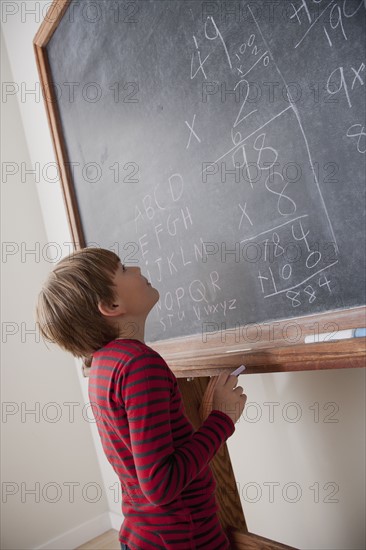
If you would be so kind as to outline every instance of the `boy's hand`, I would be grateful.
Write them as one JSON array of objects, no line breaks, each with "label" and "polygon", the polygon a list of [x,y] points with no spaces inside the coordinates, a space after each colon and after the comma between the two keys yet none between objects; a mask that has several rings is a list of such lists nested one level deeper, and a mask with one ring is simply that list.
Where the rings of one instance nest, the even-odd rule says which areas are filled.
[{"label": "boy's hand", "polygon": [[237,376],[229,375],[225,373],[221,373],[218,377],[212,377],[205,391],[200,408],[200,415],[203,422],[205,420],[212,410],[220,410],[229,416],[235,424],[240,417],[244,409],[247,397],[243,392],[243,388],[240,386],[236,386],[238,380]]}]

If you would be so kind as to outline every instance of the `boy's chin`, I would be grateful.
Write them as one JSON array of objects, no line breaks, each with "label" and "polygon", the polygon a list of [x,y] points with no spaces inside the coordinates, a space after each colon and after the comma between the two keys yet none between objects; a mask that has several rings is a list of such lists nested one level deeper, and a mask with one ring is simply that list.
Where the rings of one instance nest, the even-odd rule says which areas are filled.
[{"label": "boy's chin", "polygon": [[157,289],[154,287],[151,288],[155,291],[155,292],[157,296],[157,301],[158,301],[160,297],[160,293],[159,293],[158,289]]},{"label": "boy's chin", "polygon": [[155,295],[154,302],[154,306],[157,303],[160,298],[160,294],[158,290],[155,287],[151,286],[150,288],[152,296],[153,295]]}]

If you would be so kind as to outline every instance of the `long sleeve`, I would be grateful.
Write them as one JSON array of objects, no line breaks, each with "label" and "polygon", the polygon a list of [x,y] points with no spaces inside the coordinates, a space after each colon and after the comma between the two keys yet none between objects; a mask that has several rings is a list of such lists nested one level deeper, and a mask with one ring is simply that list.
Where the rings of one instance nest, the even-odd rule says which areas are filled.
[{"label": "long sleeve", "polygon": [[[200,428],[186,441],[180,446],[173,445],[171,418],[171,409],[172,399],[178,390],[174,375],[165,362],[157,353],[147,354],[132,359],[124,367],[118,379],[116,390],[125,408],[130,432],[131,448],[140,487],[146,498],[154,505],[164,505],[176,499],[182,491],[207,465],[223,443],[236,429],[230,417],[221,411],[212,411]],[[184,413],[182,401],[179,394],[178,400],[183,415]]]}]

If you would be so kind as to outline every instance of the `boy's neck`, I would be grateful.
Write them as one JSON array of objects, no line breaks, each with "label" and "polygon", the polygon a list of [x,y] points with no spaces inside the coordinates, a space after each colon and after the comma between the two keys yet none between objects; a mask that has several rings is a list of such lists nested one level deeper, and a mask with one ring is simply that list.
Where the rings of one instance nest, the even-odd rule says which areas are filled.
[{"label": "boy's neck", "polygon": [[[128,327],[126,331],[120,330],[117,339],[132,339],[137,340],[145,344],[145,338],[144,334],[145,330],[145,323],[140,322],[142,321],[136,322],[128,321],[128,323],[125,319],[124,323],[125,327]],[[131,325],[135,329],[131,331]]]}]

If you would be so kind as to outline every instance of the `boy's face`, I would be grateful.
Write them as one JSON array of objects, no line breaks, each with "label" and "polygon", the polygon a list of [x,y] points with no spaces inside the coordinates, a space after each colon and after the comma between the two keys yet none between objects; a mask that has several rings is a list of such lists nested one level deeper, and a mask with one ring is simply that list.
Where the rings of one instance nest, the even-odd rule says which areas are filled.
[{"label": "boy's face", "polygon": [[127,266],[119,262],[114,278],[116,298],[113,304],[119,306],[114,308],[115,313],[123,314],[127,317],[146,317],[150,311],[157,302],[160,296],[158,290],[151,285],[146,278],[141,273],[140,267],[134,266]]}]

